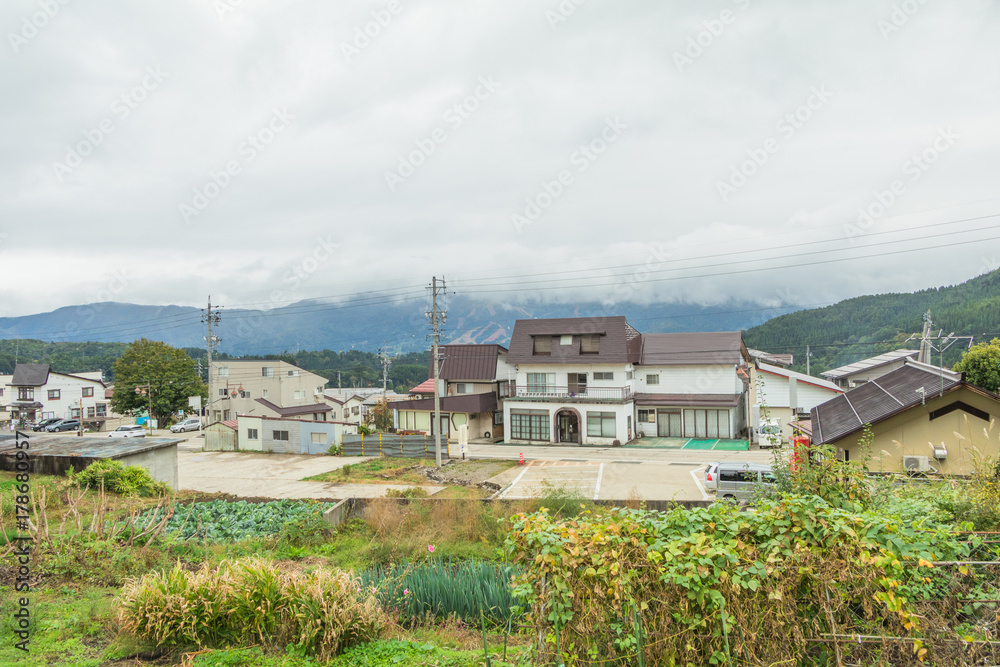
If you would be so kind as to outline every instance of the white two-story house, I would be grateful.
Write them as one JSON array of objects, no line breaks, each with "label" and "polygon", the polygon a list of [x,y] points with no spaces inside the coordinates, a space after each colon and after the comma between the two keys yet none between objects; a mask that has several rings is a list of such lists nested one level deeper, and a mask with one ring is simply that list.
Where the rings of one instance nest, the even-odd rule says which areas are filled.
[{"label": "white two-story house", "polygon": [[100,371],[69,374],[52,371],[48,364],[17,364],[8,384],[4,389],[4,402],[13,421],[35,422],[49,418],[67,419],[80,417],[82,405],[85,425],[100,430],[110,414],[109,400],[105,396],[105,385]]},{"label": "white two-story house", "polygon": [[505,441],[517,443],[623,444],[637,437],[728,439],[744,434],[747,426],[747,383],[750,358],[739,332],[641,334],[620,317],[517,320],[506,361],[515,367],[515,385],[505,403]]},{"label": "white two-story house", "polygon": [[322,420],[329,414],[330,408],[323,396],[327,379],[281,360],[224,360],[213,361],[211,370],[213,395],[209,399],[211,422],[236,419],[237,415],[249,415],[277,417],[297,417]]}]

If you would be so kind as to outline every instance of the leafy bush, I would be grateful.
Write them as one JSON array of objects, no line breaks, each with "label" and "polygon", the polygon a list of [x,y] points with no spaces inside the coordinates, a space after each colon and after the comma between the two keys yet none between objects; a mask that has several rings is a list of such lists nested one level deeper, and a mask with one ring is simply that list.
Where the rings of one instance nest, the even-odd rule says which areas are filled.
[{"label": "leafy bush", "polygon": [[[875,513],[857,516],[812,495],[760,501],[755,512],[742,513],[730,503],[667,513],[623,509],[596,516],[556,519],[545,511],[516,517],[507,545],[510,555],[525,568],[515,583],[514,594],[531,606],[528,618],[542,638],[539,663],[557,658],[569,664],[590,664],[604,660],[633,664],[641,649],[647,664],[721,664],[731,654],[734,664],[804,663],[815,646],[806,639],[836,632],[916,637],[925,620],[914,611],[919,601],[939,597],[955,580],[948,569],[931,567],[934,560],[963,560],[971,553],[968,538],[928,525],[916,529],[900,519]],[[844,661],[866,665],[863,647],[846,647]],[[660,638],[644,645],[644,636]]]},{"label": "leafy bush", "polygon": [[[283,500],[257,504],[244,501],[233,502],[222,500],[200,503],[193,503],[186,507],[177,507],[172,517],[168,520],[163,534],[182,539],[194,538],[210,542],[237,541],[249,538],[283,534],[302,537],[303,527],[313,531],[318,530],[326,525],[320,523],[322,515],[332,504],[309,501]],[[152,509],[140,515],[135,522],[136,526],[145,525],[154,513],[159,519],[166,509]]]},{"label": "leafy bush", "polygon": [[123,495],[151,496],[171,493],[169,485],[153,478],[145,467],[137,466],[126,466],[118,460],[103,459],[90,464],[81,472],[77,473],[71,468],[67,473],[67,479],[70,485],[81,488],[101,489],[102,483],[105,490]]},{"label": "leafy bush", "polygon": [[124,631],[140,639],[162,645],[221,647],[261,645],[270,646],[292,646],[325,661],[352,646],[378,638],[386,624],[385,616],[369,589],[362,588],[357,577],[342,571],[319,570],[301,575],[283,573],[272,563],[259,559],[223,561],[216,569],[206,565],[193,573],[178,566],[169,572],[153,573],[127,582],[119,599],[119,618]]},{"label": "leafy bush", "polygon": [[373,589],[384,606],[397,614],[402,623],[413,623],[431,619],[446,619],[453,616],[478,626],[482,616],[493,626],[505,626],[512,616],[519,620],[525,611],[512,595],[511,582],[516,571],[512,566],[477,560],[455,562],[434,558],[425,562],[413,564],[404,563],[370,569],[361,574],[363,585]]},{"label": "leafy bush", "polygon": [[385,497],[390,498],[405,498],[409,499],[418,498],[425,498],[429,496],[425,489],[417,487],[411,487],[404,489],[387,489],[386,492]]}]

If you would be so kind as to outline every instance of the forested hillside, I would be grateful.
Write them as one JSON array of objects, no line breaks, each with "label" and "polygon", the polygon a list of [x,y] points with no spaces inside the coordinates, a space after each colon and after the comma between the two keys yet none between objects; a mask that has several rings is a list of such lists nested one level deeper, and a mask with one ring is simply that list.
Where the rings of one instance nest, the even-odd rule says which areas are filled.
[{"label": "forested hillside", "polygon": [[[11,374],[16,363],[47,363],[57,372],[74,373],[101,370],[108,382],[113,382],[113,364],[127,347],[126,343],[74,342],[53,343],[28,339],[0,340],[0,373]],[[217,359],[281,359],[327,378],[330,382],[328,387],[337,388],[337,371],[341,373],[342,387],[382,386],[382,364],[376,354],[353,350],[342,352],[323,350],[274,355],[238,357],[222,354]],[[430,354],[426,352],[404,354],[394,358],[389,374],[389,387],[402,393],[427,379]],[[194,359],[198,360],[203,379],[205,371],[206,350],[197,348],[182,348]]]},{"label": "forested hillside", "polygon": [[[934,333],[977,335],[976,343],[1000,335],[1000,270],[995,270],[962,284],[924,290],[914,293],[893,293],[852,298],[824,308],[800,311],[777,317],[744,332],[744,339],[748,347],[774,352],[789,352],[795,355],[795,370],[806,370],[806,345],[811,351],[811,372],[815,375],[822,371],[901,347],[901,341],[922,331],[924,313],[930,309]],[[959,359],[967,343],[959,342],[950,347],[943,357],[948,367]],[[917,349],[917,342],[911,342],[904,347]]]}]

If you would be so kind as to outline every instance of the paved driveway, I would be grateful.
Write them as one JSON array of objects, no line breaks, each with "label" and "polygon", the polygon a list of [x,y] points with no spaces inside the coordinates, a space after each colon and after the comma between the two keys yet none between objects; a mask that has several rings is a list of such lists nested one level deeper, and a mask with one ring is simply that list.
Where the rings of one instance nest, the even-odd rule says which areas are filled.
[{"label": "paved driveway", "polygon": [[[304,478],[338,469],[345,465],[366,461],[371,457],[343,457],[270,454],[247,452],[202,452],[198,441],[178,446],[178,487],[182,489],[213,493],[218,492],[246,498],[255,497],[279,499],[289,498],[338,499],[353,497],[381,497],[390,489],[403,490],[414,487],[407,485],[383,484],[336,484],[312,481],[300,481]],[[428,485],[419,487],[432,494],[445,487]]]}]

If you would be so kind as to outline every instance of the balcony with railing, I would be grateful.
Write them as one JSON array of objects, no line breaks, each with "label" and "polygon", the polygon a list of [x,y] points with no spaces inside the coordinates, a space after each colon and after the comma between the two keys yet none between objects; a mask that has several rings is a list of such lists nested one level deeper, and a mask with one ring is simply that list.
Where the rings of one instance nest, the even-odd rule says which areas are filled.
[{"label": "balcony with railing", "polygon": [[632,393],[630,387],[600,387],[573,385],[566,386],[544,385],[534,385],[511,387],[511,395],[505,400],[524,401],[592,402],[624,402],[632,399]]}]

